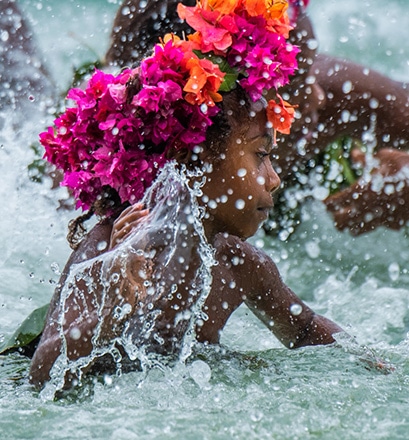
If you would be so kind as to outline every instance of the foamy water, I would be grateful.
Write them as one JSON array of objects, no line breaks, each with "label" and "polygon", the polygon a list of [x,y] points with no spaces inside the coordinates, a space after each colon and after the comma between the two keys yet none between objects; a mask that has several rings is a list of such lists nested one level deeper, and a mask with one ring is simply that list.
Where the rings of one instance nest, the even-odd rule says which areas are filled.
[{"label": "foamy water", "polygon": [[[28,384],[27,376],[29,361],[16,355],[0,358],[0,431],[2,439],[62,439],[85,438],[129,439],[407,439],[409,435],[409,362],[407,333],[409,329],[409,239],[404,231],[396,232],[381,229],[357,239],[336,230],[320,202],[312,201],[303,207],[303,223],[287,243],[269,239],[260,234],[253,241],[272,255],[287,283],[315,310],[338,322],[366,349],[358,350],[352,343],[342,341],[335,347],[311,347],[290,351],[282,347],[244,306],[236,312],[223,333],[221,348],[198,348],[186,364],[181,363],[172,368],[155,368],[146,374],[137,372],[106,378],[98,383],[86,382],[81,388],[57,401],[45,400]],[[51,117],[46,111],[36,111],[35,105],[44,99],[37,95],[28,105],[31,110],[24,118],[11,111],[7,112],[0,133],[1,204],[0,231],[2,253],[0,259],[0,334],[10,334],[30,311],[48,301],[69,252],[65,239],[67,221],[76,214],[57,209],[65,194],[64,190],[50,191],[50,180],[40,184],[30,181],[26,168],[35,157],[30,147]],[[315,24],[321,49],[367,63],[397,79],[409,78],[407,37],[409,4],[405,0],[386,2],[379,0],[352,1],[311,0],[310,13]],[[69,82],[72,67],[104,53],[116,4],[106,0],[58,2],[25,0],[21,2],[27,11],[58,91],[62,92]],[[368,367],[366,362],[372,356],[383,358],[395,365],[395,372],[386,375]]]}]

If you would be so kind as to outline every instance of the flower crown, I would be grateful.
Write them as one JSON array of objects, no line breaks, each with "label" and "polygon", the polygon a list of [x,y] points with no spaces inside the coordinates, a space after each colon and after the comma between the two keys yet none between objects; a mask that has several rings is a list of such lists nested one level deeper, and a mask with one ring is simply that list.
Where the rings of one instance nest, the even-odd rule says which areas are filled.
[{"label": "flower crown", "polygon": [[[68,92],[67,98],[75,102],[75,107],[69,108],[54,121],[54,126],[40,134],[40,142],[45,148],[45,158],[64,172],[63,185],[71,189],[79,207],[88,210],[108,187],[116,190],[122,202],[134,203],[140,200],[166,161],[166,154],[171,148],[192,150],[199,144],[205,141],[207,128],[212,124],[212,119],[220,110],[216,104],[222,100],[221,92],[231,91],[239,83],[253,101],[259,100],[265,91],[286,85],[297,66],[296,56],[298,49],[287,42],[290,27],[287,11],[288,0],[204,0],[192,8],[178,4],[178,14],[196,31],[183,40],[169,33],[154,48],[152,56],[145,58],[137,68],[124,70],[116,76],[96,70],[85,90],[74,88]],[[277,94],[276,99],[268,102],[267,115],[274,130],[288,135],[295,110]]]}]

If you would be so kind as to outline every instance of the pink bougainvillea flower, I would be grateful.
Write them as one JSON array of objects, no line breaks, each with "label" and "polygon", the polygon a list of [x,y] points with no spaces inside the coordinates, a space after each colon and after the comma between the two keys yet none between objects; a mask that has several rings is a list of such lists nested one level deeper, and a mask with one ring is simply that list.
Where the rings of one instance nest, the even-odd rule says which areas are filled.
[{"label": "pink bougainvillea flower", "polygon": [[180,18],[186,21],[191,27],[197,31],[196,34],[189,36],[190,40],[196,43],[197,47],[204,53],[213,51],[217,54],[222,54],[232,45],[232,35],[238,31],[233,16],[229,15],[220,15],[220,12],[216,10],[206,10],[198,5],[194,7],[189,7],[179,4],[177,10]]}]

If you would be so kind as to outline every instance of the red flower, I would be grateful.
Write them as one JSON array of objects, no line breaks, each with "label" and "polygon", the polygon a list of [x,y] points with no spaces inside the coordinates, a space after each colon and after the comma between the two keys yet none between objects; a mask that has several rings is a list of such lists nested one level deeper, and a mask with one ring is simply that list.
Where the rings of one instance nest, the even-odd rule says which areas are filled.
[{"label": "red flower", "polygon": [[[296,106],[292,106],[287,102],[283,100],[281,96],[277,94],[279,100],[278,104],[275,100],[270,100],[268,103],[267,112],[267,116],[269,121],[272,125],[275,133],[277,131],[283,134],[289,134],[292,123],[294,119],[294,115]],[[274,141],[275,144],[275,138]]]}]

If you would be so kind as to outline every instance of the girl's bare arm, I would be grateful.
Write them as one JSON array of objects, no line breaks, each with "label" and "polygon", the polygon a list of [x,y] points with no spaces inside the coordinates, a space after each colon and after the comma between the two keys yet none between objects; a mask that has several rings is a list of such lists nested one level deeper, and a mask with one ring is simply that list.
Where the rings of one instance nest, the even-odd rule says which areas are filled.
[{"label": "girl's bare arm", "polygon": [[225,238],[225,242],[218,241],[219,246],[218,253],[227,255],[230,262],[237,262],[231,265],[231,269],[235,274],[236,288],[250,309],[273,333],[286,347],[293,348],[309,345],[331,344],[335,341],[332,335],[343,331],[341,327],[330,320],[316,313],[295,295],[292,291],[283,281],[275,264],[270,257],[250,244],[242,241],[236,237],[230,236]]}]

